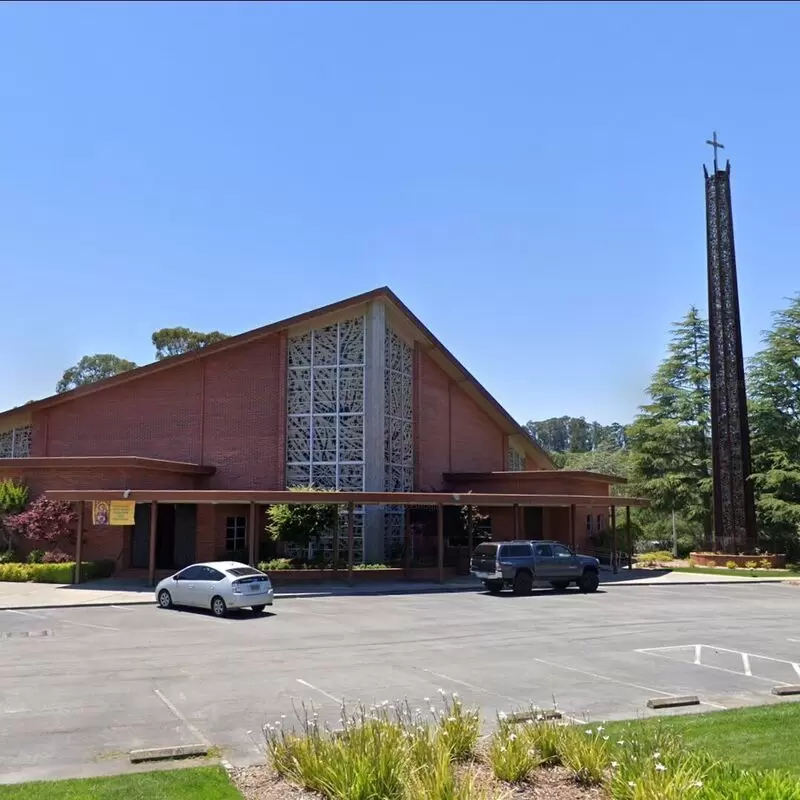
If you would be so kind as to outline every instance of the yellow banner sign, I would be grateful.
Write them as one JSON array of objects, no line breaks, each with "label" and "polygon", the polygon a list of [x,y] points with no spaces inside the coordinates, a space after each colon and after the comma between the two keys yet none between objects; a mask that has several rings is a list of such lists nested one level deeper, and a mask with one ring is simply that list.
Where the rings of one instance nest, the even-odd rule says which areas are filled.
[{"label": "yellow banner sign", "polygon": [[112,501],[93,501],[93,512],[92,516],[94,525],[114,525],[119,526],[134,525],[135,511],[135,501],[118,500]]}]

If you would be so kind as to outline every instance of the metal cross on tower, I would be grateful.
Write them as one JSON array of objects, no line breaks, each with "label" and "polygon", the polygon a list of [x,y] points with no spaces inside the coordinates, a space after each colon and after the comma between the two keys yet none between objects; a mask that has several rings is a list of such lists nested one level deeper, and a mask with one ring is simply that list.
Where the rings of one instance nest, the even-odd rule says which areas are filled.
[{"label": "metal cross on tower", "polygon": [[716,130],[714,132],[711,140],[706,140],[706,143],[714,148],[714,172],[717,173],[717,149],[724,149],[724,145],[718,142]]}]

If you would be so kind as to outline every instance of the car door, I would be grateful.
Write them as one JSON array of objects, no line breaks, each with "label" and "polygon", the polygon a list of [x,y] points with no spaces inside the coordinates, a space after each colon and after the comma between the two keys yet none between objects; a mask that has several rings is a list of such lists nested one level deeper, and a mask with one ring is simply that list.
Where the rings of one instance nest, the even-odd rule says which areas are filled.
[{"label": "car door", "polygon": [[177,605],[192,605],[192,594],[191,587],[200,575],[200,567],[196,566],[191,566],[174,575],[173,584],[170,590],[172,597],[173,603]]},{"label": "car door", "polygon": [[559,544],[552,544],[553,557],[552,561],[553,567],[553,575],[554,579],[575,580],[580,576],[581,570],[577,558],[569,548]]},{"label": "car door", "polygon": [[537,580],[548,581],[552,579],[555,573],[555,567],[552,546],[548,544],[535,544],[533,548],[535,563],[535,576]]},{"label": "car door", "polygon": [[192,582],[192,605],[203,608],[209,608],[213,596],[218,593],[218,584],[224,577],[223,573],[209,566],[205,565],[200,568],[200,573],[197,580]]}]

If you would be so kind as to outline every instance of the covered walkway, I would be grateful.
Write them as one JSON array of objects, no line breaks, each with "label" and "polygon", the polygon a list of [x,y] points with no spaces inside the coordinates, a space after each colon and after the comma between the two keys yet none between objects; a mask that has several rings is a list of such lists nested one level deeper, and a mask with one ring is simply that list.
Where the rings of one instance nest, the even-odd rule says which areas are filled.
[{"label": "covered walkway", "polygon": [[[347,579],[350,584],[353,580],[355,543],[354,520],[356,506],[427,506],[436,508],[437,530],[437,572],[439,583],[445,580],[444,508],[448,506],[467,507],[470,512],[468,524],[468,551],[473,550],[472,508],[513,508],[514,539],[523,538],[522,510],[527,507],[569,508],[571,546],[575,547],[575,509],[579,507],[610,509],[613,565],[617,563],[616,509],[626,508],[626,530],[630,532],[630,507],[646,506],[648,501],[641,498],[604,495],[512,494],[478,492],[454,493],[426,492],[320,492],[214,490],[88,490],[53,490],[45,492],[49,499],[76,503],[80,527],[85,524],[84,504],[99,501],[123,500],[150,505],[150,524],[148,576],[152,585],[156,581],[156,546],[159,504],[219,504],[248,506],[249,516],[247,551],[249,563],[258,563],[257,510],[258,505],[287,504],[299,505],[320,504],[344,506],[347,510]],[[333,570],[338,570],[341,547],[337,530],[333,533]],[[83,535],[78,535],[76,543],[76,582],[80,582],[80,568]],[[405,541],[410,542],[410,514],[405,514]],[[406,570],[410,571],[410,547],[405,550]]]}]

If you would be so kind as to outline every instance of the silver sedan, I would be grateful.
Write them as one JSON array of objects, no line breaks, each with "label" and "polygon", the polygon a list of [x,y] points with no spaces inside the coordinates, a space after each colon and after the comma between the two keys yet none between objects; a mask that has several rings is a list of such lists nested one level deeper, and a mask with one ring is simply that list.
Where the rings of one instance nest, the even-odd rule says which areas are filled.
[{"label": "silver sedan", "polygon": [[274,593],[269,577],[259,570],[242,563],[231,561],[196,563],[159,582],[155,591],[156,599],[159,606],[166,609],[175,606],[192,606],[211,610],[215,616],[223,617],[230,609],[251,608],[254,613],[261,613],[266,607],[273,604]]}]

